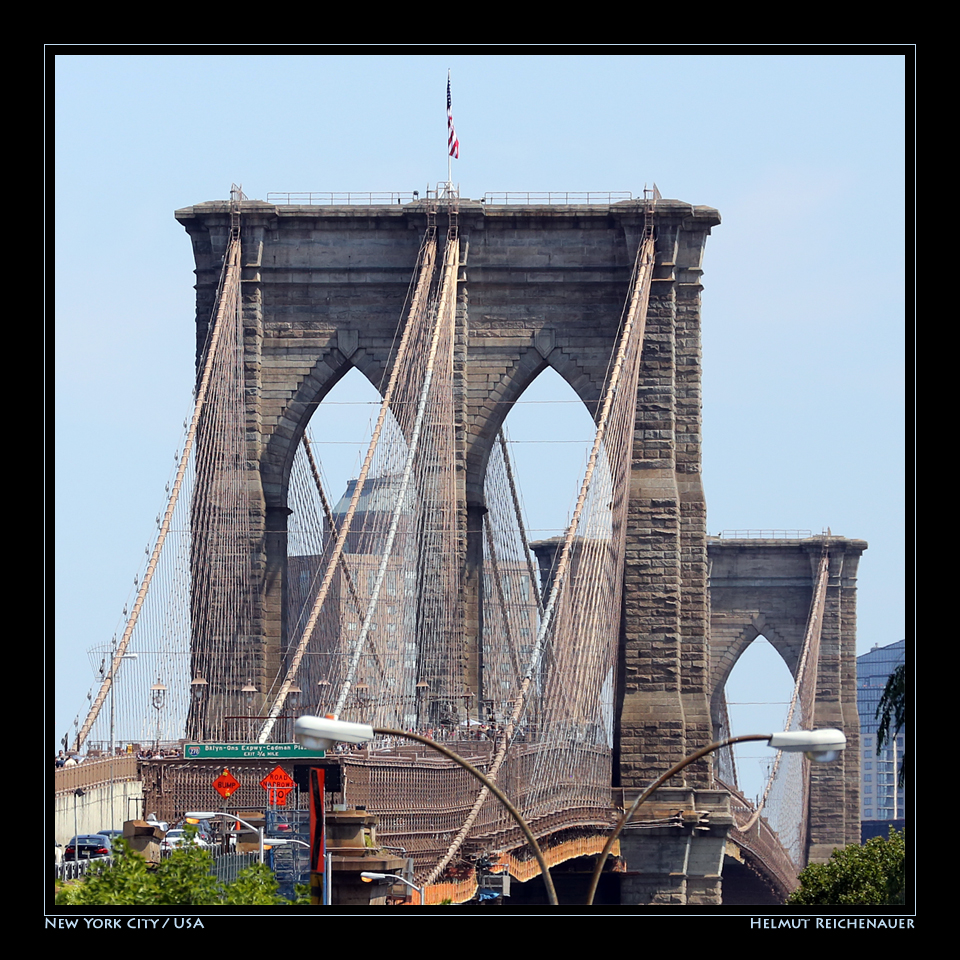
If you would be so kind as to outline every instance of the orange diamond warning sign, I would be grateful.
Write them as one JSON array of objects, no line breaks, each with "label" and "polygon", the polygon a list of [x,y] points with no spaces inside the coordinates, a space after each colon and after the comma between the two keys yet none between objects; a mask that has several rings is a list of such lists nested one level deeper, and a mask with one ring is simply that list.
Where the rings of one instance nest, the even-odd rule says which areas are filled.
[{"label": "orange diamond warning sign", "polygon": [[278,765],[274,770],[260,781],[260,785],[265,789],[269,790],[290,789],[294,786],[294,781],[286,771],[282,767]]},{"label": "orange diamond warning sign", "polygon": [[226,767],[223,772],[213,783],[213,787],[222,797],[226,799],[239,788],[240,784],[232,775]]}]

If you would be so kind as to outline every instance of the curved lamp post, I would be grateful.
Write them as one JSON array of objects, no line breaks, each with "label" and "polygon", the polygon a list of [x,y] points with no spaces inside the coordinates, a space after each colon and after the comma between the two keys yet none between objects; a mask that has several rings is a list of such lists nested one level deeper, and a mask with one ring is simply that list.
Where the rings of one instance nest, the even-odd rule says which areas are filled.
[{"label": "curved lamp post", "polygon": [[594,897],[605,862],[614,843],[620,835],[624,827],[644,801],[670,778],[690,764],[722,747],[749,741],[766,741],[771,748],[792,752],[804,752],[810,760],[825,762],[835,760],[846,745],[845,735],[839,729],[824,729],[812,731],[799,731],[735,736],[716,742],[704,747],[677,763],[650,785],[633,803],[620,819],[604,847],[595,867],[586,901],[586,905],[592,905]]},{"label": "curved lamp post", "polygon": [[203,811],[191,811],[184,814],[185,819],[218,819],[233,820],[243,825],[258,835],[259,859],[260,864],[264,863],[264,827],[255,827],[251,824],[243,819],[231,813]]},{"label": "curved lamp post", "polygon": [[420,902],[422,906],[425,902],[424,888],[413,883],[398,875],[364,871],[360,874],[362,881],[369,882],[376,880],[388,880],[394,882],[399,882],[417,891],[420,897]]},{"label": "curved lamp post", "polygon": [[553,905],[559,905],[550,872],[539,846],[529,826],[516,808],[493,781],[462,757],[437,742],[413,733],[391,728],[375,728],[369,725],[338,720],[326,717],[306,716],[298,719],[295,725],[295,739],[308,748],[328,750],[333,748],[334,742],[362,743],[373,739],[375,735],[391,736],[412,740],[433,749],[452,760],[472,775],[493,793],[519,826],[532,850],[543,875],[549,902]]}]

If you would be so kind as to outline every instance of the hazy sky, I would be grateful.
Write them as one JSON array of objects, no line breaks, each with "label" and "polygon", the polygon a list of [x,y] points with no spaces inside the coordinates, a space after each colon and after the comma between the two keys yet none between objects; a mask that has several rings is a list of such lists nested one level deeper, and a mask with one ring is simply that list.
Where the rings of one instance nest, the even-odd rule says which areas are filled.
[{"label": "hazy sky", "polygon": [[[452,173],[464,197],[480,199],[486,191],[641,191],[655,180],[663,196],[719,208],[723,221],[707,242],[703,276],[704,472],[710,533],[743,528],[824,530],[870,542],[859,569],[859,652],[904,638],[904,237],[914,187],[904,180],[904,104],[907,64],[900,54],[731,54],[718,47],[694,56],[655,52],[553,55],[426,53],[260,55],[253,53],[66,55],[56,58],[54,107],[56,334],[56,599],[54,741],[83,717],[94,674],[86,650],[111,640],[152,536],[184,420],[191,410],[194,342],[193,260],[189,238],[172,216],[176,208],[228,196],[233,181],[252,199],[281,191],[412,191],[446,178],[445,87],[448,67],[453,77],[453,111],[462,151]],[[767,687],[761,670],[741,698]],[[564,523],[531,517],[534,526]]]}]

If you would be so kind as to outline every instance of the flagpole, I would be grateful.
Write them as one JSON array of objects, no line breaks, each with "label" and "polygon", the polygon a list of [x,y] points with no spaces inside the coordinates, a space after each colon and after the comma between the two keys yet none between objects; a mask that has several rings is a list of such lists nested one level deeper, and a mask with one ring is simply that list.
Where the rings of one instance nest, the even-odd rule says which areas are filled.
[{"label": "flagpole", "polygon": [[459,143],[454,127],[452,115],[451,84],[451,72],[448,68],[447,97],[447,119],[448,141],[447,147],[448,165],[448,176],[446,192],[448,196],[452,193],[452,158],[459,158]]},{"label": "flagpole", "polygon": [[451,82],[451,72],[448,68],[447,99],[448,129],[448,144],[447,148],[448,168],[447,193],[449,194],[452,177],[452,151],[450,141],[450,132],[452,128]]}]

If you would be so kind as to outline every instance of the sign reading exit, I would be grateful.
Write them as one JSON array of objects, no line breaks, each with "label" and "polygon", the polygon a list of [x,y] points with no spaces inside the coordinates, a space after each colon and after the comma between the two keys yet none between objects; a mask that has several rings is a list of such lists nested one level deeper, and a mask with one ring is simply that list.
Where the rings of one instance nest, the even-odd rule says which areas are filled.
[{"label": "sign reading exit", "polygon": [[187,743],[184,748],[184,757],[188,759],[216,759],[227,760],[250,759],[282,759],[321,758],[325,756],[325,751],[305,748],[296,743]]}]

